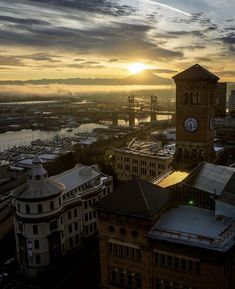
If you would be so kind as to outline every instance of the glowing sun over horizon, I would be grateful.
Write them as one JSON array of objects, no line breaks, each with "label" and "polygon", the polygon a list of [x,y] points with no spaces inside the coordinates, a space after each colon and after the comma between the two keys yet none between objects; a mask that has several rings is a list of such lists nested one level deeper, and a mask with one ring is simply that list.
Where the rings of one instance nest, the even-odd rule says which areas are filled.
[{"label": "glowing sun over horizon", "polygon": [[135,74],[143,71],[146,67],[143,63],[132,63],[134,64],[130,64],[128,67],[128,69],[131,73]]}]

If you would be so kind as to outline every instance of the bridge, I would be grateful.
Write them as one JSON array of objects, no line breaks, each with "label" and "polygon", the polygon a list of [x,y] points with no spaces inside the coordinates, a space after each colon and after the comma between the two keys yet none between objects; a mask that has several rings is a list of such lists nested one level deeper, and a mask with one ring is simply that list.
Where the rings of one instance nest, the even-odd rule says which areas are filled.
[{"label": "bridge", "polygon": [[156,119],[157,115],[175,116],[175,111],[173,111],[167,110],[162,108],[158,105],[157,96],[151,96],[151,99],[150,108],[146,109],[139,107],[136,104],[134,96],[129,96],[127,106],[120,109],[96,111],[90,111],[89,109],[89,113],[101,113],[107,115],[111,115],[112,119],[113,125],[118,125],[118,119],[121,115],[125,115],[129,121],[129,126],[133,127],[135,124],[135,117],[143,115],[150,115],[151,117],[151,123],[156,123]]}]

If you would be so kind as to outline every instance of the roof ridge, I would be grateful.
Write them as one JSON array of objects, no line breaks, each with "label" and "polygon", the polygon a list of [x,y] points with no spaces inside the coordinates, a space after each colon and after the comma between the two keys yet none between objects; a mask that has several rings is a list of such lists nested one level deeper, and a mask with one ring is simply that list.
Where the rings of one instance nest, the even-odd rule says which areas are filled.
[{"label": "roof ridge", "polygon": [[138,187],[139,188],[143,198],[147,207],[149,212],[151,212],[150,208],[147,201],[142,188],[139,182],[140,179],[136,178],[136,180]]}]

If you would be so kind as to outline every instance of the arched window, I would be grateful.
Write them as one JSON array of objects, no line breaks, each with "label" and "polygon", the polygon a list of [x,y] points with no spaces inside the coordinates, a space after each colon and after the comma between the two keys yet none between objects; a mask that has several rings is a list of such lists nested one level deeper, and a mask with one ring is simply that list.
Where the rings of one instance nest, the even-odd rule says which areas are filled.
[{"label": "arched window", "polygon": [[191,92],[189,96],[189,104],[193,104],[193,93]]},{"label": "arched window", "polygon": [[189,100],[189,96],[188,93],[185,93],[185,99],[184,103],[187,104],[188,104]]}]

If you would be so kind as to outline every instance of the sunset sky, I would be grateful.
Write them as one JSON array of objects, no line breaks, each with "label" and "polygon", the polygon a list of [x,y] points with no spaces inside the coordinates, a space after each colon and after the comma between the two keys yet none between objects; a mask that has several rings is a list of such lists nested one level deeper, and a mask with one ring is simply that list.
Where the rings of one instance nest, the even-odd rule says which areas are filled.
[{"label": "sunset sky", "polygon": [[141,63],[145,68],[154,69],[159,76],[170,77],[179,71],[198,62],[220,76],[223,81],[235,81],[235,23],[234,19],[235,7],[235,0],[162,0],[158,2],[153,0],[36,0],[0,0],[0,80],[13,79],[26,79],[86,77],[126,77],[132,73],[128,68],[134,63]]}]

